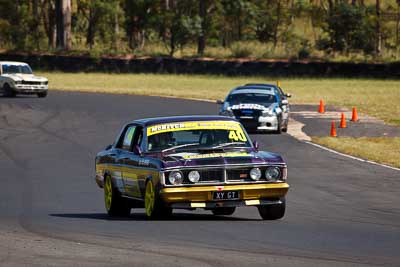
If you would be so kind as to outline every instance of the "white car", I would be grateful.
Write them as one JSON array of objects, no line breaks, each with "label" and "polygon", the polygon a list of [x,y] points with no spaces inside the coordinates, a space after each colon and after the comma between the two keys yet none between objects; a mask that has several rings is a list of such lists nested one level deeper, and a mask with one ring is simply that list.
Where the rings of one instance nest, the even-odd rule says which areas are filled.
[{"label": "white car", "polygon": [[32,72],[32,70],[28,64],[21,62],[4,61],[0,61],[0,92],[5,96],[9,97],[13,97],[17,94],[35,94],[39,97],[46,97],[48,90],[48,79],[44,77],[35,76]]}]

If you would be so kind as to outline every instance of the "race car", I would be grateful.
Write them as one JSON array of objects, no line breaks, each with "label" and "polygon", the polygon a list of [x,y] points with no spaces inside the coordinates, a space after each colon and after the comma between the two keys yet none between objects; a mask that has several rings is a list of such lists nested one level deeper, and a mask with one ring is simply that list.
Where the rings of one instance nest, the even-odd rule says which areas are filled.
[{"label": "race car", "polygon": [[129,122],[122,129],[113,144],[97,154],[95,161],[96,181],[99,187],[104,189],[104,198],[106,211],[111,216],[129,216],[132,208],[145,208],[145,215],[149,218],[161,218],[171,215],[173,209],[184,209],[193,210],[198,208],[209,210],[215,215],[232,215],[237,207],[257,207],[261,218],[265,220],[281,219],[285,215],[285,196],[289,188],[287,181],[287,166],[280,155],[268,152],[259,151],[257,142],[252,142],[245,130],[239,122],[232,118],[221,116],[179,116],[142,119]]},{"label": "race car", "polygon": [[218,101],[217,103],[223,104],[220,110],[219,114],[225,116],[233,117],[240,121],[249,131],[270,131],[278,133],[286,132],[288,127],[289,115],[290,108],[287,98],[290,94],[284,94],[281,88],[273,85],[265,84],[246,84],[232,89],[225,99],[225,101]]},{"label": "race car", "polygon": [[44,77],[35,76],[32,72],[32,70],[28,64],[22,62],[6,61],[0,61],[0,92],[5,96],[9,97],[13,97],[18,94],[35,94],[39,97],[42,98],[47,96],[48,88],[48,79]]}]

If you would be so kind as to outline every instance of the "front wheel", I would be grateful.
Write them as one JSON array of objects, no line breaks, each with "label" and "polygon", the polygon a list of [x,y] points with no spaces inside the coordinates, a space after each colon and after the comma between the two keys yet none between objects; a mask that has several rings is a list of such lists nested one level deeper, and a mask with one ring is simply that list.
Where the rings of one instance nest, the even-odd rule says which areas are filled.
[{"label": "front wheel", "polygon": [[131,208],[127,202],[124,198],[122,198],[117,190],[113,185],[112,181],[111,176],[107,175],[106,177],[105,175],[104,188],[104,197],[106,210],[109,216],[115,217],[119,216],[120,217],[126,217],[130,215]]},{"label": "front wheel", "polygon": [[47,96],[47,92],[41,92],[36,95],[40,98],[45,98]]},{"label": "front wheel", "polygon": [[283,132],[287,133],[288,129],[288,123],[286,123],[284,128],[282,128],[282,132]]},{"label": "front wheel", "polygon": [[9,84],[4,84],[3,87],[3,92],[5,93],[3,93],[5,97],[14,97],[16,96],[16,92],[11,88]]},{"label": "front wheel", "polygon": [[213,214],[218,216],[219,215],[232,215],[235,211],[236,207],[223,207],[219,208],[216,208],[212,210],[212,212]]},{"label": "front wheel", "polygon": [[285,212],[286,204],[285,198],[281,199],[282,203],[281,204],[265,205],[258,206],[258,209],[259,213],[263,220],[275,220],[280,219],[283,217],[284,217]]},{"label": "front wheel", "polygon": [[145,207],[146,217],[149,218],[162,218],[169,217],[172,213],[172,208],[167,207],[160,197],[158,192],[153,183],[150,179],[146,184],[145,197],[145,204],[144,202]]},{"label": "front wheel", "polygon": [[278,117],[277,124],[277,128],[276,132],[277,134],[281,134],[282,132],[282,117]]}]

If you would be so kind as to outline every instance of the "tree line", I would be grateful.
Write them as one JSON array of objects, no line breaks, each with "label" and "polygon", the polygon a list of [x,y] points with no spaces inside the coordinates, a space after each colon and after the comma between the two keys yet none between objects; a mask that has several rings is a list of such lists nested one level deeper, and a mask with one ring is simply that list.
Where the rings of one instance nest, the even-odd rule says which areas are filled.
[{"label": "tree line", "polygon": [[196,46],[196,55],[203,56],[209,47],[230,47],[237,42],[256,42],[269,45],[273,48],[280,46],[285,46],[295,50],[299,57],[308,57],[310,52],[316,50],[329,54],[334,53],[346,54],[356,51],[367,55],[380,56],[383,51],[391,51],[398,56],[400,39],[400,0],[386,1],[376,0],[372,1],[364,0],[0,0],[0,46],[6,49],[20,51],[49,51],[90,50],[100,47],[105,51],[111,51],[123,53],[134,53],[142,50],[150,44],[158,43],[164,46],[170,56],[187,46]]}]

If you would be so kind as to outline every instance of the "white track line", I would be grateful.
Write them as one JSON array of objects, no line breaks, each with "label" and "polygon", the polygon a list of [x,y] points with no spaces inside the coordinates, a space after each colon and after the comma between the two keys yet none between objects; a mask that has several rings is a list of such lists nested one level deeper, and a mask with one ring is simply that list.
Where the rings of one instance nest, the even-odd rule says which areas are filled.
[{"label": "white track line", "polygon": [[383,167],[398,171],[400,171],[400,168],[398,168],[383,164],[368,160],[367,160],[353,156],[339,152],[329,148],[314,143],[309,141],[301,140],[303,142],[319,148],[330,152],[341,156],[356,160],[362,162],[380,166]]},{"label": "white track line", "polygon": [[398,168],[384,164],[378,163],[373,161],[360,158],[343,153],[337,151],[318,144],[311,142],[311,137],[306,134],[302,129],[305,126],[302,123],[292,118],[291,117],[289,123],[295,127],[289,127],[288,131],[287,133],[296,139],[307,144],[311,145],[329,152],[348,158],[353,159],[358,161],[375,165],[387,168],[398,171],[400,171],[400,168]]}]

